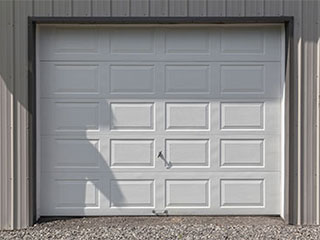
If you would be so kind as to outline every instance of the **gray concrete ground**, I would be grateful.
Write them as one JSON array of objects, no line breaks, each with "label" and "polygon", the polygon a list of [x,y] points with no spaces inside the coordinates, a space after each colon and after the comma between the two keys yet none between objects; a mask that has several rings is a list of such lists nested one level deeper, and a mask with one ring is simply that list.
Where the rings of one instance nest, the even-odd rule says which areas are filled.
[{"label": "gray concrete ground", "polygon": [[154,239],[163,239],[163,240],[176,239],[246,239],[320,239],[320,226],[298,226],[286,225],[279,217],[195,217],[191,216],[187,217],[173,217],[100,217],[47,219],[43,219],[32,227],[23,230],[5,231],[0,231],[0,239],[28,239],[33,240],[42,239],[75,239],[79,240],[86,239],[139,239],[143,240]]}]

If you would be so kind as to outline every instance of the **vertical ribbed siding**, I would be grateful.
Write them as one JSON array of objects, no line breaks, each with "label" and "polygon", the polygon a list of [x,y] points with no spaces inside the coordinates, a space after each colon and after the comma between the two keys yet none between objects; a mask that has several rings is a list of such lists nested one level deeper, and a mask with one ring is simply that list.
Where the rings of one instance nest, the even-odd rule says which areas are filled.
[{"label": "vertical ribbed siding", "polygon": [[169,10],[169,0],[161,0],[163,1],[155,0],[149,0],[150,2],[150,15],[153,16],[160,16],[165,17],[163,16],[168,16]]},{"label": "vertical ribbed siding", "polygon": [[316,68],[317,64],[316,53],[317,34],[318,35],[316,22],[317,16],[317,1],[303,1],[302,10],[302,67],[302,75],[304,80],[302,86],[302,145],[302,161],[301,166],[302,176],[302,190],[301,194],[302,198],[302,206],[303,211],[301,217],[301,221],[306,224],[313,224],[316,218],[316,191],[317,193],[316,177],[316,131],[315,124],[317,119],[315,118],[317,109],[316,100]]},{"label": "vertical ribbed siding", "polygon": [[29,133],[27,105],[28,101],[27,90],[27,17],[32,15],[39,16],[283,16],[294,16],[294,27],[293,54],[294,60],[292,82],[295,93],[293,114],[296,118],[291,130],[295,140],[290,157],[290,168],[293,172],[290,179],[290,189],[287,201],[291,202],[288,210],[289,222],[300,224],[319,224],[320,208],[319,144],[319,101],[320,45],[319,38],[320,34],[319,21],[320,4],[315,0],[168,0],[11,0],[1,0],[0,5],[0,68],[0,111],[0,148],[1,152],[0,187],[1,196],[0,201],[0,228],[24,227],[30,225],[29,198],[28,133]]},{"label": "vertical ribbed siding", "polygon": [[320,109],[319,111],[320,105],[320,5],[318,2],[318,17],[316,20],[317,25],[317,29],[316,29],[318,34],[317,41],[317,73],[316,77],[317,87],[317,92],[316,96],[317,100],[316,102],[317,106],[317,111],[316,130],[317,128],[316,135],[317,133],[316,140],[316,160],[317,164],[316,168],[317,178],[316,186],[317,192],[316,191],[317,198],[316,203],[317,207],[316,210],[317,216],[316,223],[320,225]]},{"label": "vertical ribbed siding", "polygon": [[15,95],[14,110],[15,117],[14,122],[14,189],[14,223],[15,227],[19,228],[27,226],[30,214],[29,210],[29,174],[28,153],[29,145],[27,140],[29,127],[28,124],[28,112],[27,108],[28,102],[28,85],[27,81],[28,71],[27,53],[28,55],[27,40],[27,36],[28,24],[27,17],[33,14],[33,0],[25,0],[23,1],[15,1],[14,18],[15,25],[14,30],[15,39],[14,44],[15,53],[14,57],[15,73],[15,84],[14,91]]},{"label": "vertical ribbed siding", "polygon": [[12,117],[13,111],[13,82],[13,8],[13,2],[2,1],[4,2],[0,2],[0,9],[4,9],[4,12],[0,14],[0,29],[6,33],[4,34],[0,34],[0,43],[1,41],[0,50],[0,228],[9,229],[13,227],[12,220],[13,222],[12,211],[13,206],[12,202],[13,198],[12,195],[13,187],[12,174],[13,152],[13,140],[12,127],[13,121]]},{"label": "vertical ribbed siding", "polygon": [[245,14],[245,1],[243,0],[236,0],[238,1],[232,0],[226,0],[226,15],[229,16],[236,16],[234,17],[244,16]]},{"label": "vertical ribbed siding", "polygon": [[246,16],[263,16],[264,12],[264,1],[262,0],[246,0],[245,3],[245,12]]}]

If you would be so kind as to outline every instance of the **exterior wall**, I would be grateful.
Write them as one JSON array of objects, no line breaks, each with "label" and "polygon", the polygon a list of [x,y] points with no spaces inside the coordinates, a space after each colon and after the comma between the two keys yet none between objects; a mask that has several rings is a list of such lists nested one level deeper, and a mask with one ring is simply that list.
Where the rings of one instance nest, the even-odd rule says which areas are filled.
[{"label": "exterior wall", "polygon": [[319,94],[320,86],[319,82],[320,66],[320,2],[316,0],[1,0],[0,5],[0,148],[0,228],[8,229],[25,227],[32,224],[32,208],[30,208],[29,181],[29,156],[28,89],[28,61],[27,56],[28,46],[27,36],[28,28],[27,16],[34,16],[178,16],[294,16],[293,65],[293,75],[291,81],[295,93],[294,108],[290,116],[296,116],[294,125],[289,127],[295,140],[293,150],[290,154],[290,170],[293,176],[289,179],[291,188],[287,199],[290,203],[286,218],[288,222],[295,224],[319,224],[320,210],[320,178],[319,173],[320,167],[319,154]]}]

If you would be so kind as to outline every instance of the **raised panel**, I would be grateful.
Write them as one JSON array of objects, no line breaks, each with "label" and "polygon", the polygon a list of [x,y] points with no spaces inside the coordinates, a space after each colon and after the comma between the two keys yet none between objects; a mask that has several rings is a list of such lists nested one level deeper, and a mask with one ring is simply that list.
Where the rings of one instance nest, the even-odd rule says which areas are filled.
[{"label": "raised panel", "polygon": [[152,65],[110,65],[110,93],[134,93],[138,94],[145,93],[154,93],[154,83],[155,79],[154,66]]},{"label": "raised panel", "polygon": [[127,103],[111,103],[111,122],[110,120],[112,130],[154,130],[154,103],[137,103],[129,102]]},{"label": "raised panel", "polygon": [[126,168],[135,167],[149,167],[154,165],[154,140],[144,139],[126,139],[120,140],[112,139],[110,145],[111,157],[110,155],[111,163],[111,167],[128,167]]},{"label": "raised panel", "polygon": [[174,167],[202,167],[209,166],[209,139],[192,139],[172,140],[170,139],[165,141],[166,154],[165,156],[168,162]]},{"label": "raised panel", "polygon": [[111,53],[116,54],[139,54],[154,53],[154,31],[150,29],[142,29],[136,28],[134,29],[123,29],[115,30],[111,32],[111,43],[110,45]]},{"label": "raised panel", "polygon": [[[49,80],[45,84],[50,86],[49,92],[55,94],[98,94],[100,85],[99,72],[99,65],[91,64],[67,64],[54,64],[52,69],[47,69],[48,72],[43,74],[42,78]],[[52,64],[48,67],[51,68]],[[46,68],[43,69],[46,70]]]},{"label": "raised panel", "polygon": [[265,192],[264,185],[264,179],[220,179],[221,197],[221,207],[226,208],[230,207],[239,208],[249,208],[264,207]]},{"label": "raised panel", "polygon": [[154,180],[134,180],[126,179],[124,180],[111,180],[111,198],[110,202],[112,208],[121,208],[128,207],[126,208],[134,207],[132,208],[150,207],[154,207]]},{"label": "raised panel", "polygon": [[169,130],[209,130],[209,103],[166,103],[166,129]]},{"label": "raised panel", "polygon": [[64,169],[77,168],[83,169],[94,168],[99,168],[100,150],[100,143],[98,139],[74,139],[76,138],[68,139],[61,139],[57,138],[53,139],[42,138],[42,160],[46,163],[44,167],[52,166],[54,168],[60,170]]},{"label": "raised panel", "polygon": [[221,129],[264,129],[264,103],[240,103],[242,102],[234,103],[224,103],[222,102],[220,106],[221,115]]},{"label": "raised panel", "polygon": [[100,181],[97,179],[56,179],[55,182],[56,192],[55,196],[56,202],[56,208],[98,208],[100,204],[99,203],[99,194],[100,194],[98,186]]},{"label": "raised panel", "polygon": [[70,27],[60,27],[55,29],[53,45],[54,45],[53,51],[56,53],[64,53],[62,54],[71,53],[98,53],[99,49],[99,38],[98,29],[90,27],[86,28],[82,27],[78,28]]},{"label": "raised panel", "polygon": [[264,167],[264,156],[265,152],[264,145],[264,139],[220,139],[220,167],[231,167],[235,168],[240,167]]},{"label": "raised panel", "polygon": [[246,28],[239,27],[235,28],[234,27],[230,28],[223,28],[221,31],[221,54],[233,54],[249,55],[256,54],[254,55],[260,54],[258,55],[264,54],[265,50],[265,46],[264,41],[265,38],[263,29],[251,28],[246,27]]},{"label": "raised panel", "polygon": [[210,198],[209,191],[209,180],[166,180],[165,188],[166,188],[165,192],[166,194],[165,198],[166,202],[165,206],[171,208],[176,208],[183,207],[190,208],[209,207]]},{"label": "raised panel", "polygon": [[192,65],[167,65],[165,68],[165,89],[166,93],[191,93],[189,94],[195,93],[199,94],[200,93],[210,93],[209,67],[208,65],[196,65],[198,66]]},{"label": "raised panel", "polygon": [[55,131],[78,131],[95,130],[99,130],[99,102],[55,102],[55,116],[54,114],[55,122]]},{"label": "raised panel", "polygon": [[165,50],[167,54],[209,54],[210,48],[209,42],[210,42],[209,32],[199,29],[186,28],[188,29],[178,29],[166,30],[165,35]]},{"label": "raised panel", "polygon": [[265,86],[264,65],[221,65],[221,71],[220,88],[221,94],[227,93],[228,94],[236,93],[237,94],[253,94],[251,93],[260,94],[264,94],[265,90]]}]

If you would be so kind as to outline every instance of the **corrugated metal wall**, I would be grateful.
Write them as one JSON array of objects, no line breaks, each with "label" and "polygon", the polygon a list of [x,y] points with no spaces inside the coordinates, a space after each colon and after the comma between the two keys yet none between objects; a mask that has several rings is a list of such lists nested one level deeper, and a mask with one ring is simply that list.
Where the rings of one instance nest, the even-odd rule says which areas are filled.
[{"label": "corrugated metal wall", "polygon": [[319,25],[320,17],[320,1],[314,0],[0,0],[0,7],[0,138],[0,154],[1,158],[0,167],[0,228],[19,228],[28,226],[31,221],[29,212],[28,139],[29,128],[28,124],[27,89],[27,16],[294,16],[294,73],[295,103],[294,114],[298,117],[293,127],[296,139],[296,145],[294,155],[290,161],[294,163],[293,168],[296,177],[292,186],[296,186],[289,197],[293,199],[293,204],[289,209],[290,222],[298,224],[319,224],[320,209],[319,144],[319,84],[320,62],[320,29]]}]

